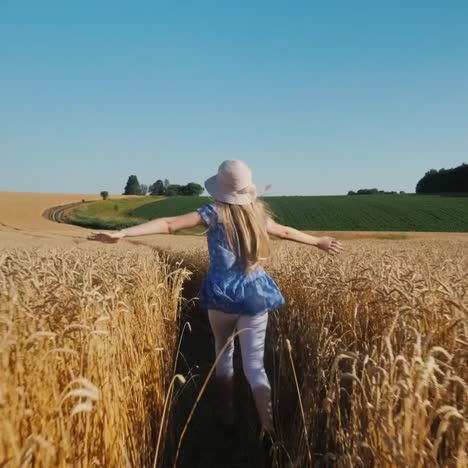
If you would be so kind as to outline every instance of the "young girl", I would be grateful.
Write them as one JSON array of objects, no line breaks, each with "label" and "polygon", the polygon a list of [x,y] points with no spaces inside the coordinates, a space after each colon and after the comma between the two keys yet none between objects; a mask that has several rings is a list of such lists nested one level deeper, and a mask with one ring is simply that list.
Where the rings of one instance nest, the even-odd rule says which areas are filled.
[{"label": "young girl", "polygon": [[274,222],[263,204],[258,198],[251,171],[244,162],[237,160],[227,160],[219,166],[218,173],[205,181],[205,188],[215,200],[215,204],[208,204],[186,215],[156,219],[115,233],[93,233],[87,239],[105,242],[117,242],[120,238],[157,234],[170,234],[179,230],[203,224],[207,226],[207,233],[210,262],[208,273],[202,284],[200,295],[200,306],[208,310],[208,317],[215,340],[215,350],[217,358],[225,345],[229,343],[217,362],[215,381],[218,395],[224,404],[220,416],[223,424],[232,425],[234,421],[233,402],[233,360],[234,342],[231,337],[238,329],[242,358],[243,370],[251,389],[263,431],[273,433],[273,419],[270,384],[264,368],[264,343],[269,312],[276,310],[285,303],[283,296],[275,283],[261,266],[270,254],[270,235],[315,246],[332,255],[339,253],[344,247],[336,239],[329,237],[315,237]]}]

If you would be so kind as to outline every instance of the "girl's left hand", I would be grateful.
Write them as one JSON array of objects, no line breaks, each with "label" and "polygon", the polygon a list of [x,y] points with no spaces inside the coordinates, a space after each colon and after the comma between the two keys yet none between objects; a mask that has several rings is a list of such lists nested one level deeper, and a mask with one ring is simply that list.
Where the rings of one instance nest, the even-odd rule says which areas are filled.
[{"label": "girl's left hand", "polygon": [[333,237],[323,236],[324,237],[320,237],[320,239],[317,245],[318,248],[332,255],[334,255],[340,253],[344,250],[344,246],[338,241],[334,238]]},{"label": "girl's left hand", "polygon": [[99,241],[105,243],[114,243],[118,242],[118,240],[124,237],[123,233],[119,231],[116,232],[106,233],[105,232],[95,233],[90,234],[87,238],[88,240],[92,240]]}]

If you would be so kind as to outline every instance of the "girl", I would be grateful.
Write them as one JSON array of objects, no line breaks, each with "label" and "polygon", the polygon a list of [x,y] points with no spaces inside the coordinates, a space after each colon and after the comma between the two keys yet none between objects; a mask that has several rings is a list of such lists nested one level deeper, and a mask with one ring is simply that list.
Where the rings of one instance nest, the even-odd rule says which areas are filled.
[{"label": "girl", "polygon": [[223,425],[232,426],[234,421],[233,402],[233,360],[234,342],[231,338],[236,329],[240,331],[239,340],[241,349],[243,370],[252,391],[263,432],[273,433],[273,419],[270,384],[264,368],[264,343],[269,312],[276,310],[285,303],[283,296],[275,283],[262,267],[270,252],[270,235],[315,246],[332,255],[342,252],[343,246],[336,239],[329,237],[315,237],[274,222],[266,208],[258,198],[251,171],[244,162],[237,160],[227,160],[220,165],[217,174],[205,181],[205,188],[215,200],[215,204],[208,204],[186,215],[157,219],[114,233],[93,233],[87,239],[105,242],[117,242],[120,238],[157,234],[168,234],[198,225],[206,225],[210,260],[208,273],[202,284],[200,295],[200,306],[208,310],[208,317],[215,340],[215,350],[217,358],[224,346],[229,342],[216,367],[215,382],[218,395],[223,404],[220,415]]}]

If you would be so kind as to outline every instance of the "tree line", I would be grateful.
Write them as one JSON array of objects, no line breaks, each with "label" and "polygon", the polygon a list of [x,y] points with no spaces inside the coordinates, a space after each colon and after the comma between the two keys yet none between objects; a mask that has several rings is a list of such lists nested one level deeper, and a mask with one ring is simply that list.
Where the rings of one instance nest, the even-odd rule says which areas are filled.
[{"label": "tree line", "polygon": [[[419,180],[416,186],[416,194],[443,193],[468,193],[468,164],[462,163],[461,165],[454,168],[447,169],[443,168],[439,170],[432,169],[426,172],[424,176]],[[380,190],[376,188],[364,189],[360,189],[356,191],[350,190],[346,195],[388,194],[405,194],[405,192],[387,191]]]},{"label": "tree line", "polygon": [[[431,169],[419,180],[416,186],[416,193],[468,193],[468,164],[462,163],[461,165],[454,168],[447,169],[443,168],[439,170]],[[198,196],[202,194],[204,189],[201,185],[193,182],[184,185],[176,184],[172,184],[166,179],[162,180],[158,179],[152,185],[141,184],[136,175],[130,175],[125,186],[123,194],[128,195],[177,196]],[[405,191],[386,191],[375,188],[364,188],[366,189],[352,190],[348,191],[347,195],[389,194],[405,194]],[[103,199],[108,198],[108,192],[104,191],[100,193]]]},{"label": "tree line", "polygon": [[358,195],[379,194],[397,194],[397,193],[401,194],[405,194],[404,190],[399,192],[393,191],[388,191],[380,190],[376,188],[372,188],[370,189],[360,189],[356,191],[351,190],[346,194],[349,195]]},{"label": "tree line", "polygon": [[168,179],[163,180],[159,179],[149,186],[145,184],[140,183],[136,175],[130,175],[124,189],[123,195],[147,195],[147,194],[155,196],[198,196],[203,193],[204,189],[201,185],[193,182],[191,182],[185,185],[175,184],[171,184]]},{"label": "tree line", "polygon": [[446,193],[463,192],[468,193],[468,164],[464,163],[454,168],[447,169],[443,168],[439,170],[431,169],[419,180],[416,186],[416,193]]}]

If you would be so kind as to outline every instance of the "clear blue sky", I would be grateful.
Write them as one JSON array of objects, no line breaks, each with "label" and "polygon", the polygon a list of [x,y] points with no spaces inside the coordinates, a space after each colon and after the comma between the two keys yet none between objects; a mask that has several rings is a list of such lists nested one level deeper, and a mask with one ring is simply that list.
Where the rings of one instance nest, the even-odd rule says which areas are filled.
[{"label": "clear blue sky", "polygon": [[274,184],[270,194],[342,194],[352,189],[372,187],[388,190],[414,191],[417,180],[430,168],[452,167],[468,161],[468,1],[359,2],[191,1],[169,2],[147,1],[30,1],[0,0],[0,190],[55,192],[100,192],[121,193],[128,176],[135,173],[143,184],[167,177],[172,183],[203,182],[224,159],[243,159],[252,166],[257,185]]}]

